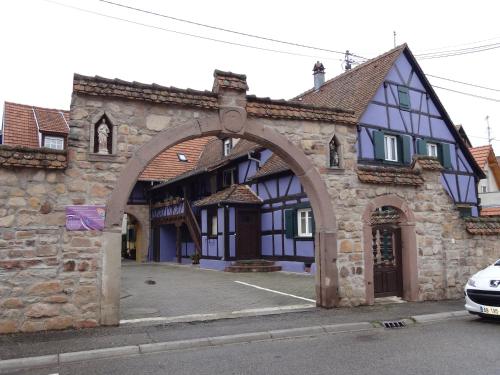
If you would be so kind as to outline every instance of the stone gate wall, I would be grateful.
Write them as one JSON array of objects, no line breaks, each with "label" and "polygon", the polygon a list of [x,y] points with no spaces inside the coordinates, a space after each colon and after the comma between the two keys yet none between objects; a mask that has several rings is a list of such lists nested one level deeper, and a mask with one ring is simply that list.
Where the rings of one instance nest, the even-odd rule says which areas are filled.
[{"label": "stone gate wall", "polygon": [[[50,170],[45,168],[17,167],[0,163],[0,232],[0,333],[36,331],[50,329],[90,327],[104,323],[102,305],[108,291],[105,286],[110,278],[115,278],[114,287],[119,289],[119,274],[109,272],[107,240],[100,231],[77,232],[65,230],[65,207],[69,205],[92,204],[108,204],[112,189],[122,189],[117,182],[129,160],[136,161],[140,148],[147,147],[163,132],[173,128],[181,134],[184,128],[207,122],[221,122],[216,108],[217,97],[207,92],[203,107],[190,103],[163,103],[151,93],[148,101],[135,99],[132,90],[129,98],[119,97],[110,89],[99,94],[74,93],[71,108],[67,159],[62,169]],[[280,134],[305,154],[325,183],[336,213],[340,305],[361,305],[367,301],[363,240],[363,215],[369,203],[379,196],[397,196],[405,201],[414,214],[418,257],[418,300],[460,297],[468,276],[500,256],[500,242],[497,235],[485,236],[472,235],[465,230],[466,223],[461,219],[439,181],[439,171],[423,169],[420,175],[424,182],[418,186],[364,183],[360,181],[357,169],[356,127],[350,124],[314,119],[296,120],[286,109],[279,109],[281,118],[272,118],[273,108],[271,104],[257,115],[254,108],[254,119],[266,129]],[[91,152],[91,128],[105,114],[116,131],[116,155],[97,155]],[[328,143],[334,133],[342,144],[342,169],[327,168]],[[327,233],[328,238],[335,238],[335,233]]]}]

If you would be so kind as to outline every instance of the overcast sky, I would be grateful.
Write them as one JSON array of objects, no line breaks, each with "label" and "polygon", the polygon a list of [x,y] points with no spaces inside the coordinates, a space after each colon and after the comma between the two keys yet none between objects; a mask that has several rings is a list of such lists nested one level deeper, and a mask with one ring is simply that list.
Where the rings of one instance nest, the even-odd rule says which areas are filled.
[{"label": "overcast sky", "polygon": [[[251,94],[288,99],[312,87],[312,67],[316,60],[321,60],[325,66],[328,79],[342,72],[342,55],[263,41],[126,10],[94,0],[57,0],[61,3],[162,28],[213,38],[308,56],[300,56],[241,47],[185,36],[80,11],[42,0],[0,1],[0,33],[1,37],[0,100],[69,110],[73,73],[93,75],[194,89],[211,89],[214,68],[246,74]],[[393,48],[393,30],[397,32],[397,44],[407,42],[414,55],[431,50],[459,49],[482,45],[500,43],[498,17],[500,6],[496,1],[421,1],[415,2],[391,1],[273,1],[269,0],[237,1],[207,1],[113,0],[118,2],[172,16],[252,34],[339,51],[348,50],[363,57],[373,57]],[[481,85],[500,90],[500,47],[483,52],[444,58],[419,60],[425,73]],[[435,89],[454,122],[463,124],[475,147],[487,143],[486,116],[490,116],[492,135],[500,140],[500,103]],[[457,84],[429,77],[432,84],[500,100],[500,93]],[[500,156],[500,141],[494,141],[495,153]]]}]

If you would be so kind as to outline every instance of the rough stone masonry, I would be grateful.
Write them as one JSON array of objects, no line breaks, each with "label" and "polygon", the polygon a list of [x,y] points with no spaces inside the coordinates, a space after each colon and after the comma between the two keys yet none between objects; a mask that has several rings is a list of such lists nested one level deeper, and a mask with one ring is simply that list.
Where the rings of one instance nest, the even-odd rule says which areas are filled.
[{"label": "rough stone masonry", "polygon": [[[14,149],[0,145],[0,333],[27,332],[56,329],[93,327],[103,324],[118,324],[119,315],[120,261],[120,229],[116,220],[126,208],[117,204],[116,196],[129,194],[136,174],[162,149],[161,143],[173,134],[180,140],[203,135],[229,134],[261,142],[284,158],[300,178],[311,199],[318,226],[316,236],[316,261],[319,265],[316,280],[318,300],[322,306],[371,304],[369,271],[365,262],[370,251],[366,244],[366,214],[380,201],[396,202],[411,220],[407,221],[408,233],[414,237],[416,266],[410,299],[419,300],[459,298],[468,276],[500,256],[497,223],[464,222],[439,182],[440,171],[425,169],[417,159],[413,167],[423,180],[417,185],[361,182],[357,164],[356,142],[357,130],[348,112],[322,109],[246,96],[246,80],[244,76],[216,71],[216,82],[212,92],[185,90],[75,75],[70,115],[70,130],[67,153],[35,149]],[[68,231],[65,227],[65,206],[106,204],[107,225],[105,231]],[[96,155],[91,147],[94,126],[105,115],[113,127],[113,154]],[[341,143],[343,169],[328,169],[328,141],[335,134]],[[329,207],[335,216],[329,216]]]}]

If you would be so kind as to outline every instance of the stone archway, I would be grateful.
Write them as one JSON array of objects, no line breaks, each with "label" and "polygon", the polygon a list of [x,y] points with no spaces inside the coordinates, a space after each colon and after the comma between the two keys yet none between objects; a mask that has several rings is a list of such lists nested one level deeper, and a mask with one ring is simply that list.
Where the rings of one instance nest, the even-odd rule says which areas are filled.
[{"label": "stone archway", "polygon": [[402,257],[401,261],[402,273],[402,298],[408,301],[416,301],[418,298],[418,279],[416,238],[415,227],[415,218],[413,213],[406,202],[396,195],[390,194],[373,199],[366,207],[362,217],[363,225],[363,244],[365,271],[365,279],[366,303],[370,305],[374,303],[375,296],[374,283],[374,261],[372,245],[372,229],[371,218],[372,214],[376,209],[384,207],[393,207],[399,212],[400,218],[398,224],[401,230],[401,235]]},{"label": "stone archway", "polygon": [[124,211],[124,213],[131,216],[135,219],[137,224],[136,245],[136,261],[141,262],[147,260],[148,250],[148,245],[150,233],[149,207],[144,205],[127,205]]},{"label": "stone archway", "polygon": [[129,196],[138,177],[147,165],[162,151],[181,142],[204,136],[232,136],[251,140],[269,148],[283,159],[299,178],[310,200],[316,222],[315,245],[315,255],[317,268],[316,277],[316,305],[330,309],[338,304],[338,275],[336,262],[337,258],[336,221],[331,197],[320,175],[310,160],[301,149],[275,130],[265,126],[261,120],[248,118],[236,110],[220,111],[220,117],[202,120],[197,120],[164,130],[137,150],[124,167],[107,202],[105,229],[103,236],[104,240],[103,269],[101,307],[101,324],[117,324],[119,320],[120,262],[120,255],[117,251],[119,240],[118,228]]}]

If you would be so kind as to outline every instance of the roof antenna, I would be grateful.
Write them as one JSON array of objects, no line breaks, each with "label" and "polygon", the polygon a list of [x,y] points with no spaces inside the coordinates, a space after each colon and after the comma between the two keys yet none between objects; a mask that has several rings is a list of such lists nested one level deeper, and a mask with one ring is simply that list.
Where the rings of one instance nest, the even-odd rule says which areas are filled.
[{"label": "roof antenna", "polygon": [[397,35],[395,30],[394,32],[393,30],[393,37],[394,49],[396,46],[396,35]]},{"label": "roof antenna", "polygon": [[350,50],[346,50],[344,62],[345,62],[344,68],[346,71],[351,69],[352,67],[352,63],[354,63],[354,60],[351,59],[350,56],[351,55],[349,51]]},{"label": "roof antenna", "polygon": [[485,118],[487,125],[488,141],[489,145],[491,145],[493,139],[491,137],[491,129],[489,121],[489,116],[488,114]]}]

